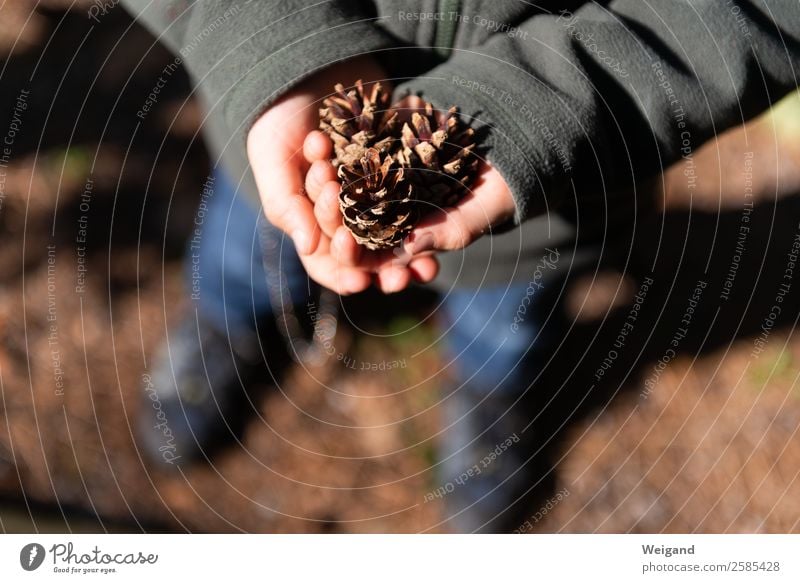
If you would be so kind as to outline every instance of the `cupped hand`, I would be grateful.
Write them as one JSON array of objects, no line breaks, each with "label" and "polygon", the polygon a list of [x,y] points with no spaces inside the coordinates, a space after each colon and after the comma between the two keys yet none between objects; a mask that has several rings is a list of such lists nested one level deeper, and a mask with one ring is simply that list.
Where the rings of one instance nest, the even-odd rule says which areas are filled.
[{"label": "cupped hand", "polygon": [[512,194],[501,174],[488,161],[482,160],[479,165],[476,182],[460,201],[451,207],[433,210],[425,216],[404,241],[404,251],[414,257],[432,251],[450,251],[462,249],[486,234],[490,234],[493,228],[505,223],[515,215],[516,206]]},{"label": "cupped hand", "polygon": [[[482,236],[490,233],[493,228],[506,222],[514,216],[516,209],[514,198],[504,178],[486,159],[480,159],[475,182],[463,197],[454,206],[438,209],[434,209],[427,213],[406,239],[403,246],[405,253],[414,257],[434,251],[452,251],[464,248]],[[409,95],[394,106],[398,109],[400,119],[410,119],[413,113],[424,109],[424,102],[419,96]]]},{"label": "cupped hand", "polygon": [[[330,154],[330,143],[321,132],[314,132],[306,139],[306,152],[319,152],[319,157],[307,157],[312,164],[306,184],[309,192],[316,203],[315,213],[319,223],[331,239],[338,260],[341,264],[379,270],[399,265],[409,265],[418,281],[428,281],[435,276],[439,266],[427,263],[432,253],[462,249],[480,237],[491,232],[492,228],[506,222],[514,216],[516,208],[512,194],[501,174],[486,160],[480,161],[475,182],[460,201],[451,207],[431,210],[411,232],[401,247],[390,252],[370,252],[360,248],[342,225],[337,203],[338,183],[332,167],[324,161]],[[400,122],[409,120],[413,112],[424,110],[424,103],[420,97],[408,96],[393,107],[398,110]]]},{"label": "cupped hand", "polygon": [[412,257],[405,254],[377,254],[362,251],[342,225],[338,205],[338,184],[333,166],[329,162],[331,151],[330,141],[318,131],[318,109],[323,99],[332,92],[335,84],[351,85],[359,78],[366,82],[384,79],[383,71],[370,57],[363,57],[327,68],[299,85],[276,102],[254,123],[248,135],[247,152],[267,219],[290,236],[309,276],[322,285],[342,295],[364,291],[373,281],[385,292],[396,292],[407,287],[412,280],[427,282],[435,277],[439,265],[429,253]]}]

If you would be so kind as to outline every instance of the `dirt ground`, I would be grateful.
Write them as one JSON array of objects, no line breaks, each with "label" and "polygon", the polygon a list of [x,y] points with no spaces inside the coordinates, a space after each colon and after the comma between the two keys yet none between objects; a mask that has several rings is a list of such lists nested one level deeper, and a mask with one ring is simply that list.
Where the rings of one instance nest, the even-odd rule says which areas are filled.
[{"label": "dirt ground", "polygon": [[[423,292],[383,299],[371,294],[349,299],[336,349],[357,361],[406,360],[414,364],[382,372],[354,370],[333,359],[316,368],[290,367],[277,389],[265,382],[241,441],[207,462],[172,473],[143,461],[132,439],[133,420],[142,404],[142,376],[168,326],[174,325],[184,298],[181,274],[182,248],[209,165],[196,133],[202,115],[182,72],[170,79],[155,109],[143,121],[135,115],[171,56],[116,8],[95,25],[83,9],[66,12],[55,3],[32,12],[27,2],[0,4],[0,112],[0,135],[17,126],[0,189],[0,396],[0,528],[4,531],[395,532],[444,531],[442,506],[423,498],[437,484],[433,465],[440,422],[439,396],[448,389],[442,355],[426,348],[433,336],[431,295]],[[690,190],[680,163],[652,187],[650,197],[665,212],[646,216],[611,252],[601,268],[571,277],[559,307],[564,331],[536,388],[536,429],[549,438],[535,464],[537,507],[519,521],[530,532],[800,532],[800,387],[800,342],[795,333],[800,303],[800,282],[784,279],[800,212],[800,95],[740,130],[731,131],[695,153],[697,183]],[[595,378],[647,279],[652,278],[635,327],[600,381]],[[754,203],[746,242],[737,249],[748,187]],[[696,301],[690,324],[682,324],[691,301]],[[771,315],[780,295],[781,314]],[[733,262],[739,266],[728,288]]]}]

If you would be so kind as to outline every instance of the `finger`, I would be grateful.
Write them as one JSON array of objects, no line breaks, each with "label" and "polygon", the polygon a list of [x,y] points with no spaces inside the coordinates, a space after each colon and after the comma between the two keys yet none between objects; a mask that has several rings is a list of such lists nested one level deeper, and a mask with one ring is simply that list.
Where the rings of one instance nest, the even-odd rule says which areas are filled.
[{"label": "finger", "polygon": [[292,161],[274,164],[270,164],[268,156],[265,165],[273,169],[268,178],[259,173],[256,175],[266,217],[274,225],[290,235],[299,254],[304,255],[313,253],[318,245],[320,232],[315,219],[311,202],[303,193],[303,189],[300,165]]},{"label": "finger", "polygon": [[376,275],[376,282],[379,288],[385,293],[396,293],[406,288],[411,282],[411,274],[409,270],[403,267],[389,266],[379,271]]},{"label": "finger", "polygon": [[343,226],[339,226],[332,240],[332,251],[338,262],[343,265],[357,267],[364,269],[375,271],[373,267],[363,260],[372,256],[364,247],[358,244],[347,228]]},{"label": "finger", "polygon": [[271,223],[285,232],[292,238],[297,251],[301,256],[313,253],[317,248],[320,237],[320,233],[310,200],[306,196],[299,194],[281,194],[279,190],[273,194],[268,192],[262,198],[265,214],[267,218]]},{"label": "finger", "polygon": [[408,253],[414,255],[433,250],[455,250],[463,248],[475,239],[474,230],[482,231],[484,225],[488,224],[488,218],[484,212],[465,215],[462,209],[457,206],[444,211],[437,210],[429,214],[412,232],[406,239],[404,243],[404,250]]},{"label": "finger", "polygon": [[489,164],[482,162],[477,186],[464,197],[456,206],[434,211],[427,215],[406,239],[404,246],[407,252],[414,254],[430,250],[455,250],[463,248],[482,235],[491,231],[491,226],[499,224],[513,217],[516,210],[516,205],[512,194],[501,174]]},{"label": "finger", "polygon": [[432,250],[456,250],[464,248],[477,238],[489,232],[491,227],[508,219],[513,215],[514,207],[510,192],[489,191],[476,189],[459,202],[457,206],[435,211],[426,216],[407,238],[403,248],[408,252],[414,254]]},{"label": "finger", "polygon": [[337,180],[336,172],[332,164],[325,160],[316,160],[311,166],[306,175],[305,184],[306,192],[310,199],[316,203],[323,187],[326,183]]},{"label": "finger", "polygon": [[357,267],[368,271],[377,272],[390,266],[403,267],[407,266],[413,256],[403,252],[402,245],[391,249],[375,251],[359,245],[345,226],[339,226],[331,243],[332,253],[338,262],[343,265]]},{"label": "finger", "polygon": [[372,282],[371,274],[359,269],[339,265],[328,252],[305,256],[301,256],[301,260],[309,276],[316,282],[340,295],[348,295],[361,292],[368,288]]},{"label": "finger", "polygon": [[327,160],[331,158],[333,149],[331,141],[323,132],[316,130],[309,133],[304,141],[303,148],[303,153],[305,158],[308,163],[313,163],[318,160]]},{"label": "finger", "polygon": [[428,283],[434,280],[438,274],[439,268],[439,263],[435,256],[430,255],[415,258],[408,264],[408,268],[413,279],[419,283]]},{"label": "finger", "polygon": [[332,240],[337,230],[342,224],[342,216],[339,207],[339,186],[338,182],[328,181],[322,188],[314,208],[315,219],[323,233]]},{"label": "finger", "polygon": [[397,267],[407,267],[415,257],[405,251],[402,245],[390,249],[378,250],[369,250],[357,243],[346,227],[342,226],[337,231],[332,241],[332,252],[340,264],[357,267],[376,273],[381,270],[392,266]]}]

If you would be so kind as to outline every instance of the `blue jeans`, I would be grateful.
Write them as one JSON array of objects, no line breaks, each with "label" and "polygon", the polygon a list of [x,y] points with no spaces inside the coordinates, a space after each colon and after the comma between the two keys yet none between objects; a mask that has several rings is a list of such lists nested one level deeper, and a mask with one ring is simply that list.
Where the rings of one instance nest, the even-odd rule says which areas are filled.
[{"label": "blue jeans", "polygon": [[[267,231],[267,243],[279,249],[280,275],[271,273],[269,277],[283,277],[295,306],[304,306],[309,299],[316,299],[317,291],[305,273],[289,238],[266,222],[260,209],[222,172],[216,172],[206,186],[187,251],[187,274],[193,298],[204,316],[221,329],[254,328],[259,320],[269,316],[272,310],[259,241],[259,225]],[[453,289],[443,297],[441,305],[447,330],[443,335],[447,355],[464,389],[507,392],[525,390],[534,378],[531,350],[536,343],[539,327],[530,284],[518,284],[496,287],[486,287],[475,290]]]},{"label": "blue jeans", "polygon": [[194,224],[194,229],[187,246],[185,263],[187,284],[192,300],[205,318],[221,330],[255,329],[258,322],[273,311],[263,265],[259,233],[267,236],[267,244],[276,248],[280,269],[281,284],[287,289],[295,305],[305,305],[312,293],[316,296],[316,286],[309,280],[298,258],[290,238],[267,222],[260,208],[223,172],[216,170],[205,186]]}]

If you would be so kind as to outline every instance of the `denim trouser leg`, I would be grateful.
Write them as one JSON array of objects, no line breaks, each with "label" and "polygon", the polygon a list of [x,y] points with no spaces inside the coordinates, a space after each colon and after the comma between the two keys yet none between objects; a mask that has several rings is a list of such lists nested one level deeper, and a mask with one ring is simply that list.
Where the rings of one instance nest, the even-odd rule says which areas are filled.
[{"label": "denim trouser leg", "polygon": [[535,364],[538,360],[534,347],[539,341],[540,325],[537,298],[531,297],[529,284],[512,284],[508,286],[483,288],[479,290],[458,289],[450,292],[441,303],[445,318],[450,328],[444,337],[446,349],[459,381],[467,391],[489,392],[506,397],[522,393],[532,382],[538,371]]},{"label": "denim trouser leg", "polygon": [[444,336],[449,366],[455,382],[441,399],[442,432],[438,439],[438,461],[437,472],[449,527],[456,532],[487,532],[506,531],[516,512],[509,509],[526,489],[533,465],[529,463],[537,445],[537,432],[531,428],[535,416],[528,405],[535,393],[532,387],[543,367],[541,341],[543,308],[546,304],[536,285],[514,284],[508,286],[454,291],[445,298],[442,308],[450,328]]},{"label": "denim trouser leg", "polygon": [[[269,315],[272,309],[259,239],[259,226],[265,239],[264,244],[277,250],[275,259],[285,280],[280,283],[288,286],[294,302],[305,303],[309,287],[307,278],[290,238],[267,223],[260,208],[222,171],[216,169],[204,189],[187,248],[186,262],[188,286],[193,301],[203,316],[220,329],[254,329],[261,318]],[[269,277],[281,277],[271,273]]]}]

